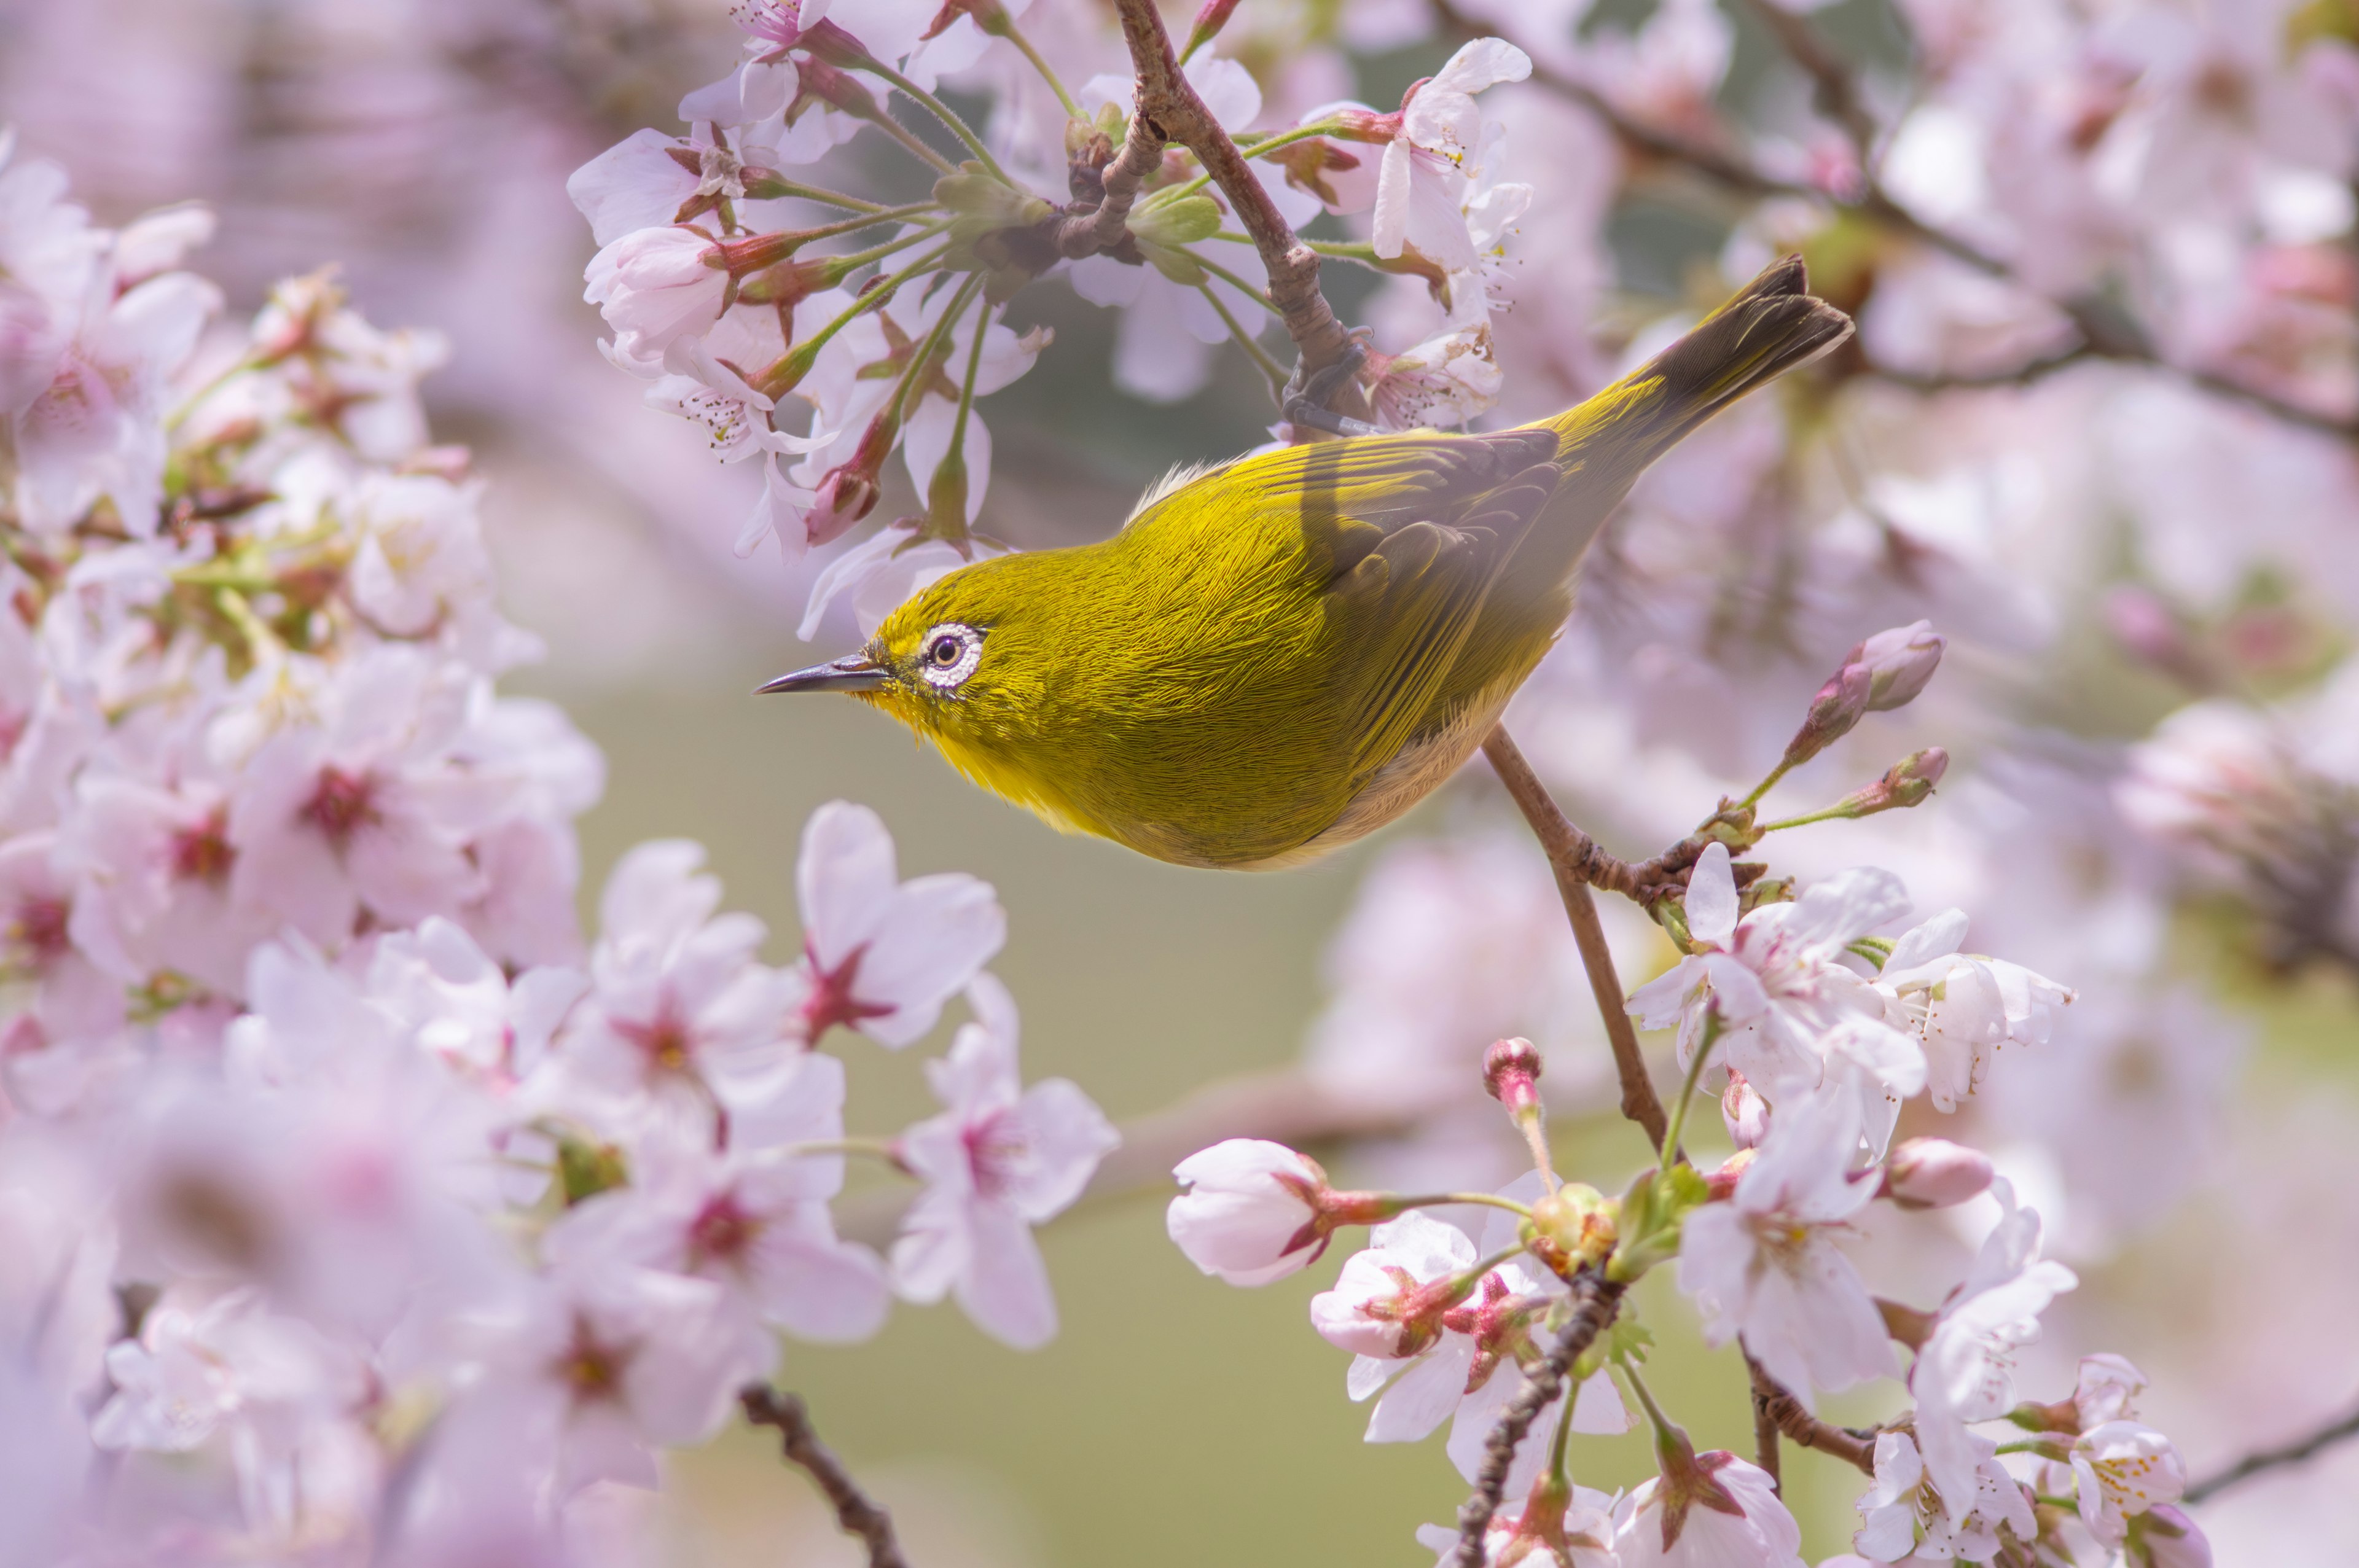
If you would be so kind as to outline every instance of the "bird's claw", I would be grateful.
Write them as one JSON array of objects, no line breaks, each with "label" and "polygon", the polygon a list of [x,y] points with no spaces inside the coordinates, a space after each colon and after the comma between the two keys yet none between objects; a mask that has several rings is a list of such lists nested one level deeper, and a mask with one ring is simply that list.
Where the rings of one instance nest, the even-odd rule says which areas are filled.
[{"label": "bird's claw", "polygon": [[1367,360],[1371,330],[1364,326],[1353,329],[1344,356],[1317,373],[1307,373],[1307,365],[1299,359],[1281,395],[1282,416],[1288,424],[1345,437],[1371,436],[1382,433],[1377,426],[1333,411],[1332,399],[1354,379]]}]

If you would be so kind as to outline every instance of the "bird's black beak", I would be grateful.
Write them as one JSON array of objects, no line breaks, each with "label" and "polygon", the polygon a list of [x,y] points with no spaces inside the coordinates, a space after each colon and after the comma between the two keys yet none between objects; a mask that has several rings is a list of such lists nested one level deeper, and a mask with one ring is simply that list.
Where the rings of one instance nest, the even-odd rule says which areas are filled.
[{"label": "bird's black beak", "polygon": [[865,654],[854,654],[774,678],[757,688],[758,693],[820,691],[860,692],[875,690],[888,684],[891,677],[888,670],[872,661]]}]

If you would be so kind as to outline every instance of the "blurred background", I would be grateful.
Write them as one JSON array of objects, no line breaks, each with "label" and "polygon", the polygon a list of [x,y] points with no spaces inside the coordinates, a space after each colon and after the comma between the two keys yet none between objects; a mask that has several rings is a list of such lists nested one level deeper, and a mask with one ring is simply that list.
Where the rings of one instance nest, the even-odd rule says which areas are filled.
[{"label": "blurred background", "polygon": [[[1698,189],[1536,84],[1485,99],[1517,132],[1507,171],[1538,186],[1496,325],[1511,415],[1565,403],[1778,244],[1807,243],[1821,287],[1864,313],[1864,383],[1725,421],[1634,502],[1561,654],[1518,710],[1517,730],[1581,816],[1625,854],[1659,849],[1775,749],[1844,645],[1924,613],[1956,639],[1933,699],[1878,722],[1796,784],[1798,809],[1936,740],[1962,759],[1940,802],[1916,814],[1797,834],[1779,871],[1890,864],[1931,910],[1963,902],[1986,947],[2082,989],[2082,1030],[2038,1061],[2004,1060],[1978,1122],[2083,1279],[2024,1365],[2031,1398],[2061,1394],[2079,1353],[2121,1351],[2156,1379],[2147,1411],[2204,1474],[2247,1447],[2301,1431],[2359,1392],[2346,1327],[2359,1270],[2349,740],[2359,702],[2334,676],[2359,617],[2359,509],[2348,441],[2133,364],[2012,373],[2059,350],[2056,319],[1899,234],[1861,237],[1840,211]],[[882,717],[839,702],[754,700],[755,683],[817,656],[792,636],[812,574],[729,553],[758,476],[722,466],[602,359],[580,272],[592,247],[565,176],[729,67],[740,36],[713,0],[0,0],[0,117],[107,223],[186,198],[218,208],[222,237],[194,260],[245,314],[275,278],[332,265],[372,320],[442,332],[451,355],[427,387],[438,438],[473,448],[510,616],[548,641],[549,658],[510,684],[560,699],[609,758],[606,799],[583,823],[586,902],[620,850],[645,837],[690,836],[790,953],[795,839],[813,806],[848,796],[884,813],[910,873],[965,869],[998,886],[1013,933],[999,968],[1023,1007],[1027,1075],[1072,1076],[1120,1120],[1225,1078],[1302,1069],[1324,1090],[1447,1100],[1404,1134],[1335,1152],[1342,1177],[1506,1173],[1471,1065],[1495,1033],[1529,1033],[1549,1049],[1562,1166],[1614,1189],[1645,1151],[1603,1103],[1603,1050],[1541,866],[1480,775],[1468,777],[1397,829],[1308,871],[1257,878],[1188,872],[1051,832],[970,788]],[[1307,1332],[1303,1305],[1336,1266],[1256,1292],[1206,1281],[1163,1238],[1159,1191],[1089,1201],[1044,1236],[1066,1327],[1037,1356],[1006,1351],[949,1310],[908,1311],[857,1349],[790,1348],[784,1377],[897,1515],[924,1567],[1422,1561],[1413,1527],[1451,1518],[1464,1487],[1431,1449],[1364,1447],[1338,1354]],[[2142,114],[2182,182],[2133,192],[2093,252],[2165,354],[2206,352],[2331,423],[2349,393],[2350,211],[2300,179],[2349,163],[2345,120],[2281,129],[2341,9],[2224,4],[2112,7],[2075,42],[2052,70],[2119,96],[2086,149]],[[1244,357],[1227,351],[1176,402],[1109,393],[1121,324],[1049,279],[1016,307],[1058,336],[1033,373],[985,404],[998,452],[983,527],[1025,547],[1097,535],[1168,466],[1256,444],[1275,413]],[[1745,6],[1560,2],[1501,14],[1548,68],[1619,71],[1622,107],[1807,172],[1832,157],[1805,79]],[[1909,198],[2006,239],[2049,238],[1997,141],[1973,171],[1947,166],[1921,100],[1960,101],[2007,25],[2048,48],[2047,7],[1843,1],[1812,19],[1884,91],[1875,110],[1914,132]],[[660,1500],[607,1498],[616,1540],[653,1531],[683,1566],[853,1562],[803,1482],[740,1433],[678,1460]],[[1266,70],[1270,123],[1336,96],[1388,106],[1454,48],[1420,5],[1245,0],[1232,52]],[[2272,848],[2153,827],[2117,806],[2176,712],[2225,699],[2290,739]],[[2233,1492],[2201,1512],[2226,1563],[2351,1562],[2359,1458],[2346,1452]],[[1643,1299],[1668,1400],[1704,1444],[1749,1444],[1741,1362],[1695,1346],[1691,1316],[1658,1280]],[[1931,1306],[1980,1232],[1925,1220],[1862,1246],[1875,1288]],[[1860,1476],[1789,1453],[1789,1488],[1812,1559],[1846,1549]],[[926,1110],[919,1049],[893,1058],[854,1044],[854,1130],[885,1131]],[[1339,310],[1413,331],[1423,291],[1329,267]],[[2201,169],[2242,192],[2226,259],[2185,260]],[[1650,1472],[1643,1441],[1577,1439],[1575,1476],[1609,1489]],[[1633,985],[1671,956],[1635,916],[1614,931]],[[1105,15],[1076,3],[1074,50],[1104,49]],[[2269,855],[2313,873],[2292,892],[2252,869]],[[1843,1420],[1884,1414],[1890,1389],[1836,1406]],[[2248,770],[2226,814],[2283,782]],[[2101,108],[2040,100],[2034,126]],[[2211,46],[2246,74],[2204,78]]]}]

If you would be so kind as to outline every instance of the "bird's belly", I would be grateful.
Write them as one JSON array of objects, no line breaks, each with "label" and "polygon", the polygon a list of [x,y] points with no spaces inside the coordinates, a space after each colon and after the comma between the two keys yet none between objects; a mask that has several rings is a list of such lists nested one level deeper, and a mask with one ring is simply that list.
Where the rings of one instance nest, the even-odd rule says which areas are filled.
[{"label": "bird's belly", "polygon": [[1369,778],[1333,823],[1301,844],[1273,856],[1243,864],[1237,870],[1279,870],[1303,864],[1339,849],[1400,817],[1453,775],[1487,737],[1523,676],[1519,671],[1515,678],[1498,682],[1442,728],[1413,740]]}]

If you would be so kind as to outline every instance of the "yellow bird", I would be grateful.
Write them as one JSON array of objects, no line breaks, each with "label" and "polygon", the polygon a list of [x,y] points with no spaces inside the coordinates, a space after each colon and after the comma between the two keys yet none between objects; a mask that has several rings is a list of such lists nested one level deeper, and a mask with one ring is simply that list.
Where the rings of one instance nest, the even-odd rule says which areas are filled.
[{"label": "yellow bird", "polygon": [[956,569],[898,608],[859,653],[772,680],[762,691],[843,691],[889,712],[940,748],[968,778],[1068,831],[1095,834],[1183,866],[1255,869],[1296,865],[1355,839],[1407,812],[1463,763],[1553,643],[1571,609],[1573,579],[1586,548],[1646,467],[1726,404],[1844,340],[1849,318],[1809,295],[1801,260],[1775,264],[1678,342],[1636,372],[1554,418],[1494,433],[1376,435],[1294,447],[1169,477],[1143,498],[1120,533],[1097,544],[994,557]]}]

